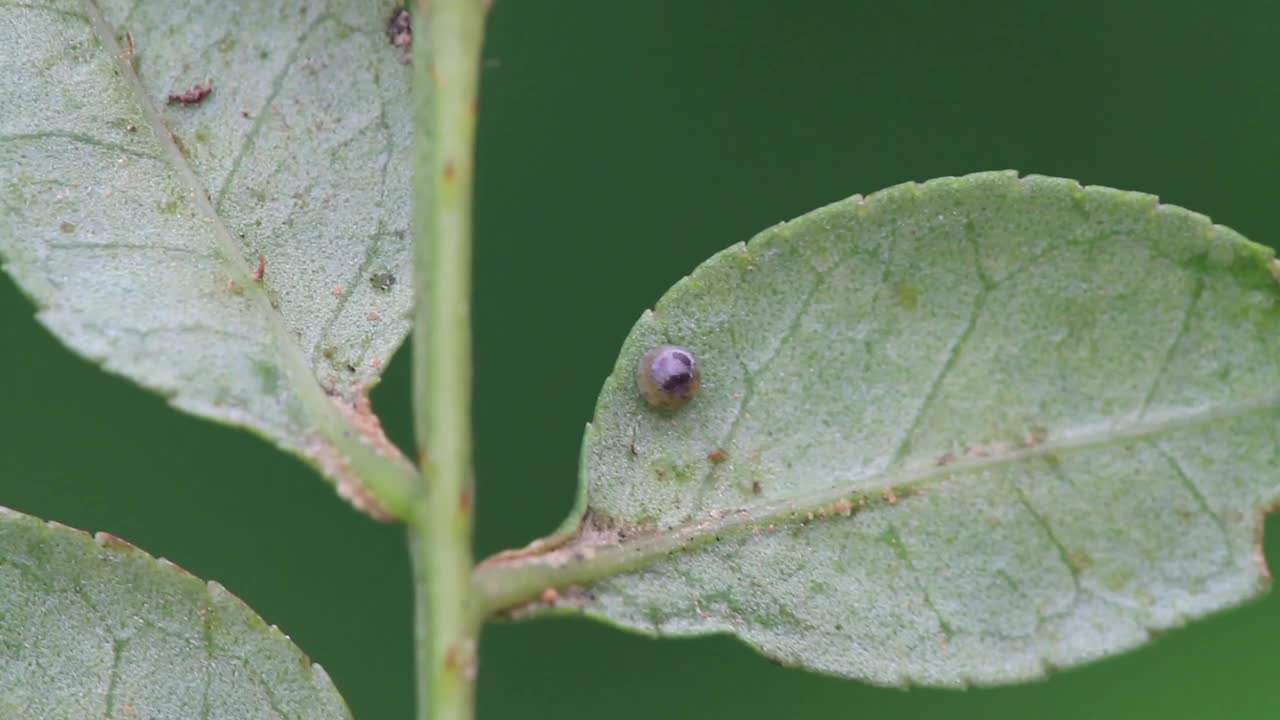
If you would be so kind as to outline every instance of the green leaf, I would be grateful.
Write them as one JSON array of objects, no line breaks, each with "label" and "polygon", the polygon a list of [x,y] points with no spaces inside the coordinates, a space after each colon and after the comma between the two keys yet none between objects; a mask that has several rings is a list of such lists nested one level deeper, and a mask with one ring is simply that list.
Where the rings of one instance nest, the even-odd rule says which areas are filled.
[{"label": "green leaf", "polygon": [[218,583],[204,583],[165,559],[157,560],[124,541],[102,532],[92,537],[86,533],[0,507],[0,717],[81,720],[85,718],[201,718],[205,720],[259,718],[350,719],[350,713],[322,667],[313,663],[274,626],[270,626]]},{"label": "green leaf", "polygon": [[[55,1],[45,4],[5,3],[0,13],[0,256],[6,269],[39,306],[39,319],[74,351],[171,399],[173,405],[201,416],[253,429],[321,467],[357,505],[400,515],[413,470],[384,438],[364,394],[407,333],[412,297],[408,162],[403,162],[412,128],[403,53],[384,34],[391,1],[335,0],[319,3],[199,3],[179,10],[166,2]],[[198,104],[170,100],[198,86],[213,88]],[[366,479],[377,497],[368,497],[356,478]]]},{"label": "green leaf", "polygon": [[[780,663],[887,685],[957,686],[1021,681],[1138,646],[1158,632],[1255,596],[1269,583],[1259,544],[1264,513],[1280,499],[1280,298],[1272,252],[1196,214],[1158,203],[1156,198],[1055,179],[992,173],[902,186],[828,206],[721,252],[679,283],[634,327],[604,388],[582,452],[587,506],[578,535],[557,549],[502,555],[482,567],[476,579],[495,610],[535,596],[540,586],[560,587],[512,612],[577,611],[654,635],[735,634]],[[635,388],[635,364],[644,351],[664,342],[690,347],[702,364],[702,391],[687,407],[666,414],[646,406]]]}]

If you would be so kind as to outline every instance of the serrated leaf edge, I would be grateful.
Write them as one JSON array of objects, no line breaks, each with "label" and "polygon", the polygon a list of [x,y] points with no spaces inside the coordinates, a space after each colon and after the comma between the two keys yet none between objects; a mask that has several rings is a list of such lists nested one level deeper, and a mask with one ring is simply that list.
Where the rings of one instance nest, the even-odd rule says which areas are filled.
[{"label": "serrated leaf edge", "polygon": [[[243,600],[216,581],[202,580],[177,564],[163,557],[157,558],[124,539],[103,531],[92,533],[55,521],[46,521],[5,506],[0,506],[0,522],[21,523],[43,525],[50,530],[94,545],[103,552],[153,562],[161,570],[172,574],[176,581],[187,583],[200,583],[210,603],[220,598],[237,604],[264,626],[273,637],[287,643],[303,664],[318,689],[333,689],[336,696],[336,689],[331,678],[321,665],[310,658],[276,624],[269,625]],[[351,717],[350,711],[340,697],[347,718]]]}]

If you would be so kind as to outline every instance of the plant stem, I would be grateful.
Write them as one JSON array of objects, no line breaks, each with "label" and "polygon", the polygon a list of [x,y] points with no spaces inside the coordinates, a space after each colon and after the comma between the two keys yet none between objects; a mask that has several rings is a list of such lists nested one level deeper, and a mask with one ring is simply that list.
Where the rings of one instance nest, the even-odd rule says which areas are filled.
[{"label": "plant stem", "polygon": [[483,0],[417,0],[414,16],[415,169],[414,204],[416,304],[414,334],[414,400],[415,428],[425,489],[416,500],[409,537],[415,570],[418,720],[467,720],[473,717],[477,635],[480,617],[474,608],[471,580],[472,544],[471,338],[470,334],[472,197],[475,120],[484,13]]}]

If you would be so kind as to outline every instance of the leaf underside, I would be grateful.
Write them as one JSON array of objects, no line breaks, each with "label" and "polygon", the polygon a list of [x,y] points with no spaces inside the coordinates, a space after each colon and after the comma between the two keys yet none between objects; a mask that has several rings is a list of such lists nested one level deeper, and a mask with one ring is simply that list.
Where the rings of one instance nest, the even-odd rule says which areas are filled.
[{"label": "leaf underside", "polygon": [[[1280,291],[1272,251],[1150,196],[1007,172],[910,184],[832,204],[721,252],[678,283],[633,329],[603,390],[582,451],[587,507],[579,537],[536,562],[583,561],[627,571],[559,594],[530,610],[580,612],[654,635],[734,634],[783,664],[889,685],[959,686],[1023,681],[1137,646],[1159,631],[1256,596],[1270,581],[1260,550],[1263,514],[1280,499]],[[690,347],[703,367],[702,393],[677,413],[658,413],[643,402],[634,385],[634,363],[649,348],[665,342]]]},{"label": "leaf underside", "polygon": [[[363,434],[381,442],[361,400],[407,332],[412,295],[407,152],[412,123],[403,54],[384,37],[391,2],[328,1],[171,4],[160,0],[80,2],[0,4],[0,261],[39,308],[39,319],[73,350],[171,399],[173,404],[194,414],[250,428],[338,476],[363,450],[350,440]],[[170,101],[200,85],[213,90],[193,105]]]},{"label": "leaf underside", "polygon": [[86,718],[200,718],[207,720],[257,718],[309,720],[350,719],[350,714],[324,670],[312,662],[275,627],[270,627],[237,598],[216,583],[204,583],[166,560],[157,560],[116,537],[100,533],[96,536],[0,508],[0,717],[51,720],[82,720]]}]

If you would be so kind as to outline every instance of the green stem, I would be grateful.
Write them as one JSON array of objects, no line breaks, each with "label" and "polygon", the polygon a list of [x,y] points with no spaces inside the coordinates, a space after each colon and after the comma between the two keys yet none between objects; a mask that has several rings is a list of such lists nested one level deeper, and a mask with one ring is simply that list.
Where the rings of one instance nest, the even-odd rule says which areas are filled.
[{"label": "green stem", "polygon": [[416,302],[413,351],[415,425],[425,491],[416,499],[409,538],[414,565],[419,720],[466,720],[473,717],[476,664],[476,637],[481,616],[475,612],[470,577],[472,568],[471,309],[471,244],[475,119],[484,13],[483,0],[417,0],[414,16],[415,168],[414,206]]}]

